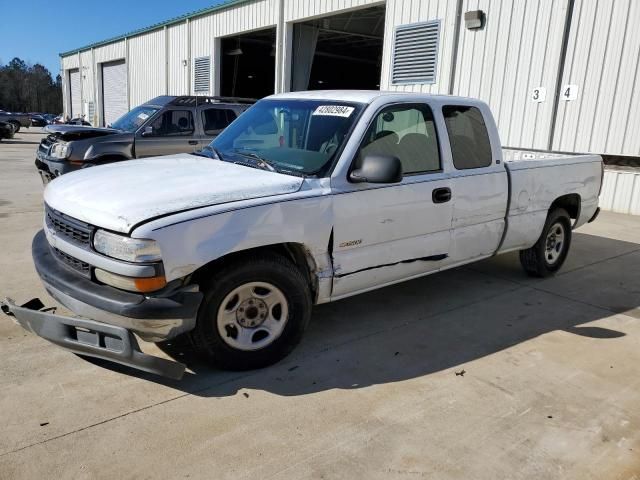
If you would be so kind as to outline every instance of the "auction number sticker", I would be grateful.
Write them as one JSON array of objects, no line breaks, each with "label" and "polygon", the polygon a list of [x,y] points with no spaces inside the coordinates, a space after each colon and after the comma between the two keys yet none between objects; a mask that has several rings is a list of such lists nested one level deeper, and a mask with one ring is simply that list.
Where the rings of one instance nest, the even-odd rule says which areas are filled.
[{"label": "auction number sticker", "polygon": [[354,107],[338,105],[321,105],[323,106],[318,106],[312,115],[338,116],[347,118],[351,115],[354,110]]}]

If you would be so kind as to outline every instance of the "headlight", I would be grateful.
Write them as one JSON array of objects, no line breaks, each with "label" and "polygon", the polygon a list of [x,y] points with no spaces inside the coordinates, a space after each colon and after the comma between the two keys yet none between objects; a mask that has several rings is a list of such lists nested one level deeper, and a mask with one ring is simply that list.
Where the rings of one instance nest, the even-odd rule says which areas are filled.
[{"label": "headlight", "polygon": [[102,230],[97,230],[94,236],[93,244],[96,251],[113,258],[133,262],[151,262],[161,260],[161,254],[159,246],[154,240],[142,239],[137,239],[115,234]]},{"label": "headlight", "polygon": [[67,158],[71,152],[71,147],[67,144],[55,143],[52,147],[50,152],[50,156],[56,158]]}]

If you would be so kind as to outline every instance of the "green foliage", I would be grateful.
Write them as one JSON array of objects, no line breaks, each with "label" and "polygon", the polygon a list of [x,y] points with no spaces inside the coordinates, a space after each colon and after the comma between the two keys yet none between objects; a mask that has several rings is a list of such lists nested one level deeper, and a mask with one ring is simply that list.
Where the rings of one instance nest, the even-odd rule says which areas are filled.
[{"label": "green foliage", "polygon": [[31,65],[16,57],[4,66],[0,60],[0,109],[18,112],[31,112],[58,113],[62,112],[62,90],[60,74],[53,80],[50,72],[43,66],[39,64]]}]

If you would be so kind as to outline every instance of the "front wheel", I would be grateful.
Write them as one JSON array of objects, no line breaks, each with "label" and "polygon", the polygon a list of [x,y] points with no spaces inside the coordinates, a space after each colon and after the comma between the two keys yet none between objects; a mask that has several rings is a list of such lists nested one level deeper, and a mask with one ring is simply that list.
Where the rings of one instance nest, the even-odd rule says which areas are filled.
[{"label": "front wheel", "polygon": [[244,370],[264,367],[274,363],[288,355],[299,342],[309,321],[312,305],[310,290],[304,276],[294,264],[286,258],[273,254],[245,256],[242,260],[227,264],[214,273],[214,277],[206,288],[205,297],[199,311],[196,327],[189,333],[197,352],[215,366],[231,370]]},{"label": "front wheel", "polygon": [[14,127],[14,133],[18,133],[19,132],[21,128],[21,124],[18,122],[12,121],[8,123],[11,123]]},{"label": "front wheel", "polygon": [[520,261],[522,266],[528,275],[536,277],[546,277],[554,274],[561,268],[568,254],[571,242],[571,220],[565,209],[557,208],[549,213],[540,237],[534,246],[526,250],[520,251]]}]

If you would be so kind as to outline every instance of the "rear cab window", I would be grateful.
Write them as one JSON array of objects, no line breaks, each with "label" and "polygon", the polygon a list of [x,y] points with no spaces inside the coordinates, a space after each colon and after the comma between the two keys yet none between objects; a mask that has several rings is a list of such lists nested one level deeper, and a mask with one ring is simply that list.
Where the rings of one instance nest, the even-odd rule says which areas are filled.
[{"label": "rear cab window", "polygon": [[482,113],[477,107],[458,105],[443,106],[443,114],[451,149],[454,167],[459,170],[489,167],[492,163],[491,143]]},{"label": "rear cab window", "polygon": [[208,135],[217,135],[223,130],[232,122],[237,118],[236,114],[232,109],[226,108],[209,108],[202,110],[202,118],[204,133]]}]

